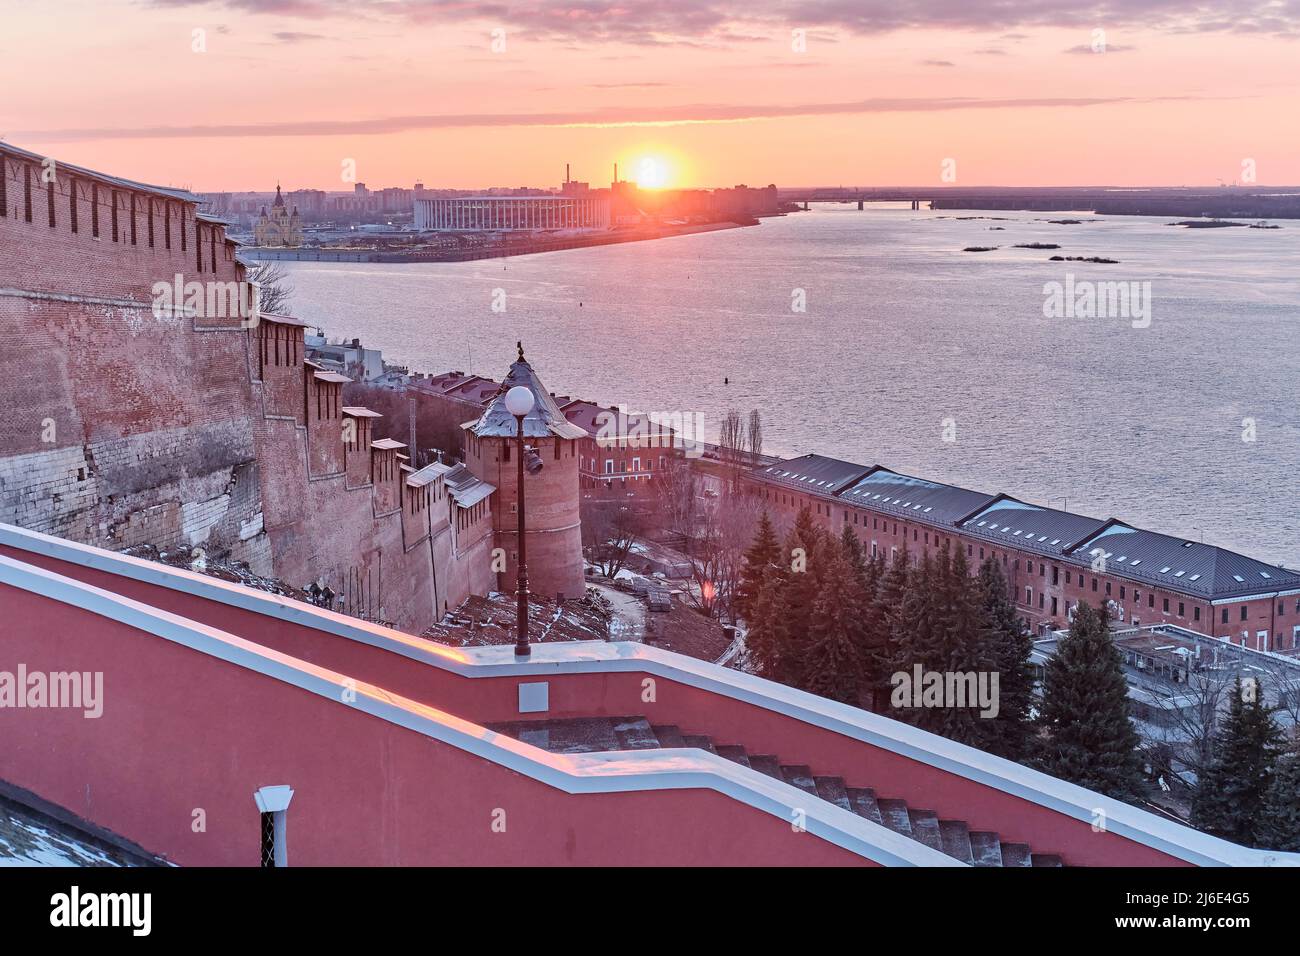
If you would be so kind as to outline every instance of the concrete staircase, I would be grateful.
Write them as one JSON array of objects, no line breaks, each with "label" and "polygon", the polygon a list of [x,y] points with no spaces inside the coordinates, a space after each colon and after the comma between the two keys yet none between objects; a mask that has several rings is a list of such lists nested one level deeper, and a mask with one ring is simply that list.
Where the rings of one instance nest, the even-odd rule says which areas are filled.
[{"label": "concrete staircase", "polygon": [[743,746],[714,744],[709,737],[682,733],[676,725],[652,726],[645,718],[631,716],[616,718],[580,718],[513,722],[489,725],[490,729],[554,753],[578,753],[665,748],[695,748],[704,750],[790,784],[814,796],[887,827],[971,866],[982,867],[1059,867],[1064,864],[1058,855],[1032,852],[1027,844],[1002,842],[996,833],[970,830],[964,821],[940,819],[933,810],[913,808],[903,799],[879,797],[874,789],[848,786],[842,777],[813,775],[808,765],[782,763],[776,755],[750,754]]}]

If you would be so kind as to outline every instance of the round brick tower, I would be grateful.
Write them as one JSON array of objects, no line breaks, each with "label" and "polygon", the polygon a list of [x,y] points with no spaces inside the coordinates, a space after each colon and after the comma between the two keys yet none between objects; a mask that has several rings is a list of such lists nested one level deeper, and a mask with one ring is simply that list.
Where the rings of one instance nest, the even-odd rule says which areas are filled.
[{"label": "round brick tower", "polygon": [[521,345],[518,358],[480,419],[465,425],[465,463],[473,474],[496,487],[492,512],[496,547],[505,551],[505,571],[498,574],[498,589],[512,594],[516,587],[518,547],[518,464],[516,458],[516,420],[505,407],[505,394],[519,384],[533,392],[534,408],[524,419],[524,442],[541,458],[542,469],[535,474],[525,474],[525,526],[529,592],[537,597],[574,599],[585,594],[580,520],[579,441],[587,436],[584,429],[568,421],[524,357]]}]

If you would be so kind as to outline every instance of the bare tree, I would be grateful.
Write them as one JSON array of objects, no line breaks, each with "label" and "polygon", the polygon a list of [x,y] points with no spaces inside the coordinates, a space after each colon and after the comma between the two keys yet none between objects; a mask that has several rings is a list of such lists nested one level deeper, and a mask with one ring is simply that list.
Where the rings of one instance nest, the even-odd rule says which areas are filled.
[{"label": "bare tree", "polygon": [[622,570],[633,547],[642,535],[644,524],[642,518],[625,505],[612,502],[587,508],[582,523],[582,534],[589,559],[605,576],[614,577]]},{"label": "bare tree", "polygon": [[744,553],[752,540],[760,509],[757,499],[747,496],[729,495],[714,508],[706,510],[701,517],[698,536],[688,541],[687,556],[691,564],[694,587],[688,594],[688,601],[709,616],[735,620],[734,599],[744,566]]},{"label": "bare tree", "polygon": [[1289,719],[1282,724],[1290,723],[1289,730],[1293,736],[1298,735],[1300,724],[1300,660],[1278,656],[1256,663],[1268,674],[1266,682],[1270,690],[1276,693],[1276,705],[1279,712]]},{"label": "bare tree", "polygon": [[741,414],[733,408],[727,412],[721,423],[719,435],[719,445],[720,457],[726,479],[726,489],[729,493],[737,487],[745,446],[745,435]]},{"label": "bare tree", "polygon": [[658,472],[654,485],[659,520],[665,529],[689,537],[695,533],[695,524],[699,509],[698,497],[699,491],[699,478],[691,462],[680,456],[673,455],[666,458],[665,467]]},{"label": "bare tree", "polygon": [[752,409],[749,413],[747,443],[750,458],[749,465],[756,468],[762,455],[763,443],[763,432],[761,416],[757,409]]},{"label": "bare tree", "polygon": [[258,300],[259,310],[264,313],[274,315],[286,315],[293,292],[292,286],[288,284],[286,271],[277,260],[261,260],[246,268],[246,281],[256,286],[259,294]]},{"label": "bare tree", "polygon": [[1167,766],[1163,769],[1191,789],[1212,759],[1215,735],[1221,711],[1225,708],[1233,686],[1222,672],[1199,672],[1193,669],[1172,671],[1169,675],[1153,674],[1144,678],[1153,695],[1165,704],[1144,704],[1138,728],[1146,749],[1153,754],[1163,755]]}]

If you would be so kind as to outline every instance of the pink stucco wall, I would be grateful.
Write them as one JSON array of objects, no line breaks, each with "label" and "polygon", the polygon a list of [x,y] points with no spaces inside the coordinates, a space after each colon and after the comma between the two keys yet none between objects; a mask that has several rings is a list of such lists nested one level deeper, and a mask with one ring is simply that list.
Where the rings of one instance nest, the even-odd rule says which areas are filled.
[{"label": "pink stucco wall", "polygon": [[[104,713],[96,720],[66,709],[9,709],[3,712],[5,746],[0,749],[0,777],[178,863],[193,865],[257,865],[260,823],[252,794],[261,786],[289,784],[295,792],[287,820],[290,865],[492,865],[613,865],[628,864],[849,865],[867,861],[809,833],[796,833],[785,821],[706,789],[573,796],[482,758],[346,705],[64,603],[1,584],[0,601],[6,620],[0,667],[11,670],[20,661],[31,671],[98,671],[104,674]],[[493,832],[494,811],[505,811],[505,833]],[[194,826],[201,810],[205,829]]]},{"label": "pink stucco wall", "polygon": [[[965,820],[973,830],[996,831],[1003,841],[1028,843],[1037,852],[1060,854],[1068,865],[1186,865],[1183,861],[1112,832],[1095,832],[1089,820],[1080,820],[984,784],[772,710],[666,678],[654,677],[654,701],[644,701],[645,681],[652,676],[640,671],[471,678],[346,638],[177,591],[64,562],[0,547],[0,552],[214,626],[310,662],[324,666],[479,723],[518,719],[517,684],[544,679],[550,682],[550,710],[545,717],[640,715],[657,724],[677,724],[684,732],[708,734],[716,743],[741,744],[752,753],[776,754],[786,763],[808,764],[815,775],[841,775],[850,786],[873,787],[879,796],[905,799],[912,808],[934,810],[940,817]],[[460,655],[455,649],[420,643],[454,660]]]}]

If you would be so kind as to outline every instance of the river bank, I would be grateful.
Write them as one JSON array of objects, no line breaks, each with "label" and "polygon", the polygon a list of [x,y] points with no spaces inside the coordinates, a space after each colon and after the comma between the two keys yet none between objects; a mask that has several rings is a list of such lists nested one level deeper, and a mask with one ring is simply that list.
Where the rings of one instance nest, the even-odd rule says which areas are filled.
[{"label": "river bank", "polygon": [[732,221],[622,230],[546,238],[525,238],[461,247],[418,248],[332,247],[311,247],[289,248],[245,246],[240,251],[241,258],[248,261],[278,260],[323,262],[402,263],[457,262],[528,255],[548,252],[666,238],[759,225],[758,220],[748,222]]}]

